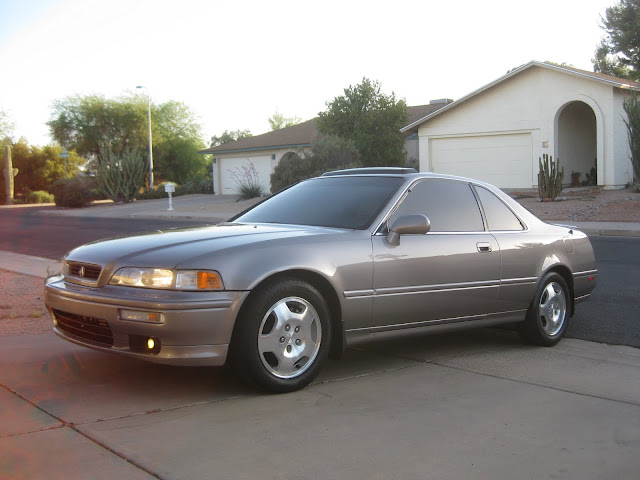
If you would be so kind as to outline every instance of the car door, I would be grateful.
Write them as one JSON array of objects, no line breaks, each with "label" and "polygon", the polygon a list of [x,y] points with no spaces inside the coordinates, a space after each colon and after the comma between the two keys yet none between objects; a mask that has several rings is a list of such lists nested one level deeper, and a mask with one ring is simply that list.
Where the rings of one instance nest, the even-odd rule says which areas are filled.
[{"label": "car door", "polygon": [[494,310],[500,282],[500,253],[497,241],[485,228],[479,206],[470,184],[463,181],[444,179],[426,179],[413,184],[387,222],[389,229],[397,218],[409,214],[424,214],[430,219],[431,229],[427,234],[402,235],[397,247],[387,242],[385,229],[372,236],[374,268],[373,286],[374,290],[373,330],[400,328],[447,321],[455,322],[475,317],[481,318]]},{"label": "car door", "polygon": [[527,231],[524,223],[501,199],[488,189],[476,184],[474,187],[483,210],[487,227],[500,246],[501,258],[501,284],[497,301],[496,309],[502,312],[524,312],[528,307],[534,295],[537,281],[541,273],[540,267],[541,259],[545,258],[549,240],[535,235]]}]

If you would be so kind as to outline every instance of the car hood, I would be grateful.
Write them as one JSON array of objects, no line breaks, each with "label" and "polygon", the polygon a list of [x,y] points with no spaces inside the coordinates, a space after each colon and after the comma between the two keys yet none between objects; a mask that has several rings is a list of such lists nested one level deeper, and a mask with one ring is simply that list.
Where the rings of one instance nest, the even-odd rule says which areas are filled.
[{"label": "car hood", "polygon": [[232,249],[252,247],[259,243],[270,242],[306,236],[314,236],[345,232],[345,230],[332,228],[291,225],[253,224],[222,224],[215,226],[162,230],[130,236],[111,238],[94,242],[78,247],[67,254],[65,260],[100,265],[112,270],[124,266],[175,268],[192,258],[219,254]]}]

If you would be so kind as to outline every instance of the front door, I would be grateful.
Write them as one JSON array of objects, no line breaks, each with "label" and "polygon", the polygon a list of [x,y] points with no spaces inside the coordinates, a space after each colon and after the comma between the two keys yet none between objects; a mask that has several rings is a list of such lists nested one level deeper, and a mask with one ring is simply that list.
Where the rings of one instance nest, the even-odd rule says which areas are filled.
[{"label": "front door", "polygon": [[398,246],[389,245],[383,232],[372,237],[374,264],[374,298],[373,329],[399,328],[442,321],[454,321],[484,316],[495,311],[500,282],[500,251],[496,239],[485,230],[479,206],[468,182],[439,179],[428,179],[415,184],[387,222],[390,227],[399,216],[416,213],[425,215],[431,220],[431,231],[425,235],[402,235]]}]

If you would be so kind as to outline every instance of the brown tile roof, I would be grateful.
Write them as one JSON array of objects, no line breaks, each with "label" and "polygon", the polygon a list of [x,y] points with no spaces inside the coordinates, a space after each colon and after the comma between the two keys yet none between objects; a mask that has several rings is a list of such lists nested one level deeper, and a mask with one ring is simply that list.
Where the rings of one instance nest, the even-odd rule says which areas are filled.
[{"label": "brown tile roof", "polygon": [[315,118],[296,125],[267,133],[246,138],[200,151],[201,154],[220,153],[229,153],[242,151],[263,150],[280,148],[309,146],[317,139],[318,133],[315,127]]},{"label": "brown tile roof", "polygon": [[[229,153],[282,148],[296,148],[309,146],[318,139],[320,135],[315,126],[315,118],[297,125],[258,135],[199,151],[203,154]],[[446,105],[446,101],[424,105],[407,107],[408,115],[408,125]]]},{"label": "brown tile roof", "polygon": [[406,124],[409,125],[422,118],[430,114],[452,102],[452,100],[448,99],[444,99],[441,101],[435,101],[438,103],[432,103],[425,105],[407,107],[408,114],[408,118]]}]

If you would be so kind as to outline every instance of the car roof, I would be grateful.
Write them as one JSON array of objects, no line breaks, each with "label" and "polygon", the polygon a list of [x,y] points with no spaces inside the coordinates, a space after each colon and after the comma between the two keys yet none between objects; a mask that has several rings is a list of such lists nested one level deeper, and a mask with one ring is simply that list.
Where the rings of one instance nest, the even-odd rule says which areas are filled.
[{"label": "car roof", "polygon": [[365,168],[356,168],[331,171],[322,174],[323,177],[330,176],[355,175],[404,175],[418,172],[415,168],[392,167],[367,167]]},{"label": "car roof", "polygon": [[495,188],[494,186],[479,180],[466,177],[430,172],[420,172],[414,168],[402,167],[364,167],[362,168],[356,168],[330,171],[322,174],[321,177],[352,176],[358,175],[363,176],[375,175],[384,176],[397,176],[404,177],[408,179],[431,178],[436,178],[471,182],[480,185],[485,185],[489,187]]}]

